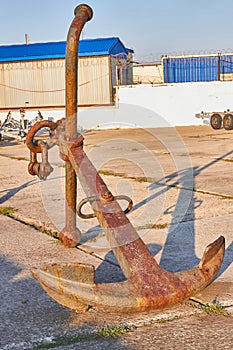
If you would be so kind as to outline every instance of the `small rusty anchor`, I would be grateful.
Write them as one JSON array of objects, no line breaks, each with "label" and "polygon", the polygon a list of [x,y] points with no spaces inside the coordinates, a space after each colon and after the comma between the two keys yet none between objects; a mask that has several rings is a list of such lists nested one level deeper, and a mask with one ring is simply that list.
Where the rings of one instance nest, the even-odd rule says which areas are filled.
[{"label": "small rusty anchor", "polygon": [[[29,170],[32,175],[37,175],[43,179],[47,177],[51,171],[48,161],[47,152],[50,146],[55,144],[59,146],[60,154],[66,165],[66,225],[59,237],[65,246],[74,247],[80,242],[80,232],[76,226],[76,215],[86,218],[95,216],[106,233],[107,238],[118,262],[126,278],[126,281],[115,283],[95,283],[95,270],[93,266],[84,264],[56,264],[48,265],[40,269],[35,269],[31,272],[49,295],[63,305],[76,310],[83,311],[92,306],[115,309],[127,312],[163,308],[185,300],[204,288],[214,279],[220,268],[223,260],[225,247],[225,239],[221,236],[212,243],[208,245],[198,266],[186,271],[171,273],[161,268],[148,250],[146,246],[133,227],[119,204],[117,199],[123,199],[129,202],[126,212],[132,208],[132,201],[127,197],[117,197],[112,194],[83,150],[83,136],[77,133],[77,57],[79,37],[84,24],[92,18],[92,9],[87,5],[82,4],[75,9],[75,17],[70,27],[67,39],[66,54],[66,119],[46,126],[55,132],[46,144],[34,141],[33,137],[42,124],[38,124],[35,128],[28,133],[27,144],[31,152],[31,161],[29,165]],[[76,179],[77,175],[88,198],[83,200],[76,207]],[[82,213],[82,208],[88,200],[94,212],[86,215]],[[41,175],[40,171],[41,165],[37,161],[35,154],[45,152]]]}]

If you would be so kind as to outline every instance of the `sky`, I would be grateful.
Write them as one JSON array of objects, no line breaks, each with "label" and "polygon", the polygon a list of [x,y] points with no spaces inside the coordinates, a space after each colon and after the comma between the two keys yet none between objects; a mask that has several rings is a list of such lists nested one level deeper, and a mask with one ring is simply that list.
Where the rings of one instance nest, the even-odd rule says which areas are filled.
[{"label": "sky", "polygon": [[[233,27],[232,23],[233,7],[233,0],[140,0],[87,0],[86,3],[91,6],[94,12],[94,18],[85,25],[82,35],[84,39],[115,36],[119,37],[125,46],[134,50],[134,56],[138,61],[151,62],[158,60],[163,55],[197,54],[223,52],[233,52]],[[67,32],[72,21],[74,8],[84,1],[72,0],[0,0],[0,45],[5,45],[25,43],[25,33],[29,34],[29,43],[66,40]]]}]

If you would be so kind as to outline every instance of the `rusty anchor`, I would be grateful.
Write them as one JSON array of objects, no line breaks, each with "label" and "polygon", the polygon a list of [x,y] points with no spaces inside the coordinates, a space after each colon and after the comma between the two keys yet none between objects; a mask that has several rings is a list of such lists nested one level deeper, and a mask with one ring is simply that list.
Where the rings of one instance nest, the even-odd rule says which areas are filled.
[{"label": "rusty anchor", "polygon": [[[63,305],[76,310],[83,311],[92,306],[115,309],[126,312],[163,308],[185,300],[204,288],[214,279],[220,268],[224,257],[225,241],[222,236],[206,247],[203,257],[198,266],[186,271],[171,273],[161,268],[150,253],[146,246],[135,230],[116,199],[110,191],[83,150],[83,136],[77,133],[77,57],[79,37],[84,24],[92,18],[92,9],[87,5],[82,4],[75,9],[75,17],[70,27],[67,39],[66,58],[66,119],[47,126],[55,132],[45,145],[33,140],[34,133],[43,125],[39,123],[34,130],[30,130],[27,137],[27,145],[31,152],[31,160],[29,168],[32,175],[38,174],[44,180],[51,171],[47,160],[41,176],[39,170],[41,166],[37,161],[35,153],[41,153],[55,144],[59,146],[60,153],[66,164],[66,225],[59,237],[63,244],[69,247],[75,247],[80,241],[80,232],[76,227],[76,209],[82,217],[81,208],[88,200],[94,210],[90,217],[96,216],[101,226],[105,231],[111,247],[126,278],[126,281],[115,283],[95,283],[95,271],[93,265],[81,264],[54,264],[45,266],[40,269],[33,269],[32,274],[50,296]],[[77,176],[87,196],[76,208],[76,177]],[[125,198],[129,202],[128,211],[133,206],[129,197]]]}]

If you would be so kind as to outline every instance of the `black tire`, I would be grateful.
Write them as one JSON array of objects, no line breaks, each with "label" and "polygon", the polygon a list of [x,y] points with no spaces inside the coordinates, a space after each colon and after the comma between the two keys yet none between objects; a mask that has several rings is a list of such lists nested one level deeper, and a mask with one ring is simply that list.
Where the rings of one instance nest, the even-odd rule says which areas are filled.
[{"label": "black tire", "polygon": [[223,126],[225,130],[232,130],[233,128],[233,115],[231,114],[226,114],[223,119]]},{"label": "black tire", "polygon": [[220,114],[216,113],[215,113],[211,116],[210,120],[210,124],[213,129],[218,130],[216,129],[221,129],[222,125],[222,118]]}]

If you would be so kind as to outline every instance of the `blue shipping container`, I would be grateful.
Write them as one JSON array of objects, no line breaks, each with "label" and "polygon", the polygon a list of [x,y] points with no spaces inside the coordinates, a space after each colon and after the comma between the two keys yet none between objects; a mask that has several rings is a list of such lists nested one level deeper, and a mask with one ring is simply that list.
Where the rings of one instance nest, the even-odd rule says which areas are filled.
[{"label": "blue shipping container", "polygon": [[171,57],[167,56],[162,58],[163,62],[164,82],[167,83],[196,82],[207,81],[215,81],[220,80],[220,74],[233,73],[233,54],[225,55],[218,54],[220,55],[207,56],[179,57]]}]

